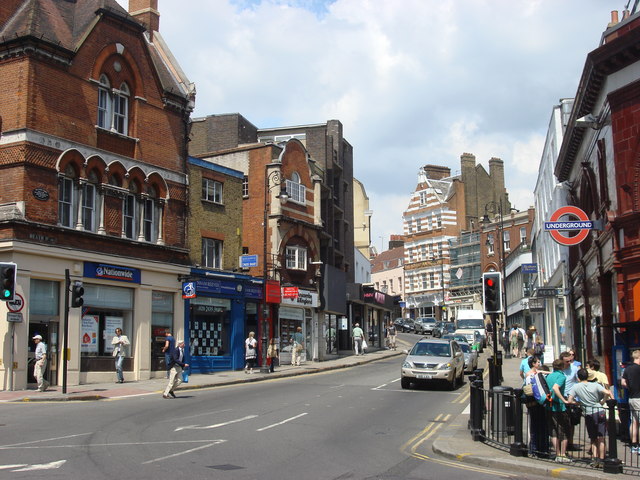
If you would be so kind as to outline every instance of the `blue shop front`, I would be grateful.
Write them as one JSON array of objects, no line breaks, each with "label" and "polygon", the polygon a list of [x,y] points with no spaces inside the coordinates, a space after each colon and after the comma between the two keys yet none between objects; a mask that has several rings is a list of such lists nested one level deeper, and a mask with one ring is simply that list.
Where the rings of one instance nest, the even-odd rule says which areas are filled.
[{"label": "blue shop front", "polygon": [[189,363],[193,373],[209,373],[215,371],[236,370],[244,367],[244,341],[250,331],[258,332],[259,307],[262,301],[263,294],[262,281],[251,276],[228,273],[214,273],[199,269],[192,269],[189,281],[183,283],[183,294],[185,313],[185,341],[189,354]]}]

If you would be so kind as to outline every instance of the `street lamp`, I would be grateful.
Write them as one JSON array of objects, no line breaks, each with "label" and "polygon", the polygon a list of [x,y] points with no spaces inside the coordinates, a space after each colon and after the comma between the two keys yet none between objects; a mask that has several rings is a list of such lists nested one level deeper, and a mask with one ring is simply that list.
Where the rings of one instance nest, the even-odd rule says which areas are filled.
[{"label": "street lamp", "polygon": [[277,197],[283,205],[286,203],[289,197],[286,188],[286,179],[283,179],[280,170],[274,170],[270,173],[268,172],[270,163],[265,166],[264,202],[265,206],[263,220],[263,313],[262,318],[263,322],[262,331],[262,354],[261,373],[269,373],[266,356],[268,345],[268,338],[269,326],[268,319],[270,311],[267,301],[268,260],[267,262],[268,250],[268,222],[271,205],[271,201],[270,192],[277,187],[282,187]]}]

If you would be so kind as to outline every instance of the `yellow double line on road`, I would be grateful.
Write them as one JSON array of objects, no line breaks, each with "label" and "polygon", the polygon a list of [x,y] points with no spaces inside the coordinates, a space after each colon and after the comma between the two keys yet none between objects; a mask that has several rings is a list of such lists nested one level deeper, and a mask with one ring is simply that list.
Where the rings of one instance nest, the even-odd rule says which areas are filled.
[{"label": "yellow double line on road", "polygon": [[[512,476],[502,472],[468,464],[462,464],[458,462],[434,458],[422,453],[417,452],[418,448],[426,441],[435,435],[440,429],[444,425],[451,419],[451,414],[440,414],[420,432],[400,447],[402,452],[414,458],[466,470],[490,474],[497,476],[506,478]],[[461,454],[457,456],[460,460],[465,456],[471,454]],[[460,397],[451,403],[463,403],[462,401],[458,401]]]}]

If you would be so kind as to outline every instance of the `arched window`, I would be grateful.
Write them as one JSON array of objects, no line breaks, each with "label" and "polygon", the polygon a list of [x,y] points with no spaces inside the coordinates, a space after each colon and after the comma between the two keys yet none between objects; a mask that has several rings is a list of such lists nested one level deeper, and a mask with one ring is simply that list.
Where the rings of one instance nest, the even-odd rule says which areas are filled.
[{"label": "arched window", "polygon": [[137,204],[136,195],[138,192],[137,184],[132,181],[129,187],[129,192],[125,197],[123,201],[123,237],[131,239],[137,239],[137,217],[136,213],[137,209]]},{"label": "arched window", "polygon": [[97,222],[96,221],[97,190],[96,186],[98,182],[98,177],[95,171],[91,171],[88,177],[88,181],[82,185],[82,209],[81,213],[82,217],[82,227],[87,231],[95,231]]},{"label": "arched window", "polygon": [[306,188],[301,182],[300,176],[297,172],[293,172],[290,181],[288,178],[286,181],[286,189],[290,200],[294,202],[302,205],[306,205]]},{"label": "arched window", "polygon": [[110,83],[106,75],[102,74],[99,79],[98,96],[98,116],[97,123],[99,127],[105,129],[125,135],[128,135],[129,107],[130,89],[126,83],[122,83],[119,89],[111,88]]},{"label": "arched window", "polygon": [[157,201],[157,193],[153,187],[148,187],[148,193],[149,197],[144,200],[143,218],[144,241],[153,242],[157,239],[157,213],[156,209]]},{"label": "arched window", "polygon": [[128,112],[129,98],[130,94],[129,89],[126,83],[124,83],[120,86],[120,90],[114,90],[113,95],[114,116],[113,121],[113,129],[124,135],[128,135]]},{"label": "arched window", "polygon": [[74,180],[76,176],[74,168],[69,163],[65,169],[64,173],[59,177],[58,194],[58,220],[60,225],[66,227],[73,227],[75,219],[74,216],[74,203],[76,200],[76,195],[74,192]]},{"label": "arched window", "polygon": [[111,110],[110,87],[110,83],[107,77],[104,74],[100,76],[99,83],[100,85],[98,89],[98,126],[105,129],[111,129]]}]

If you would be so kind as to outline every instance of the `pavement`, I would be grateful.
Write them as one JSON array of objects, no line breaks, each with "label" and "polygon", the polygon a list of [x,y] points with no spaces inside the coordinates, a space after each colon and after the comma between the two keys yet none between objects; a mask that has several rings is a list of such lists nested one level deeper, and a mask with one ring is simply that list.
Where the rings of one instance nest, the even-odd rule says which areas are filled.
[{"label": "pavement", "polygon": [[[524,457],[515,457],[504,451],[484,443],[474,441],[467,427],[469,418],[468,407],[445,428],[439,431],[439,436],[431,443],[434,453],[455,461],[509,472],[525,472],[532,476],[572,479],[596,478],[600,479],[611,476],[598,470]],[[351,355],[321,362],[307,362],[298,367],[289,365],[277,366],[274,373],[260,373],[258,368],[252,374],[246,374],[243,370],[190,375],[188,383],[184,383],[175,391],[179,396],[181,391],[225,386],[321,372],[351,367],[403,355],[402,349],[411,347],[409,343],[398,341],[398,350],[382,350],[370,352],[359,356]],[[0,402],[90,401],[148,395],[160,395],[165,388],[167,380],[162,378],[122,383],[108,383],[68,386],[66,393],[62,393],[60,386],[50,387],[45,393],[34,390],[0,391]],[[521,384],[519,373],[520,358],[504,358],[503,371],[503,385],[518,388]],[[488,385],[487,370],[485,367],[485,386]],[[486,360],[487,352],[481,356],[482,363]],[[469,388],[469,381],[462,388]]]}]

